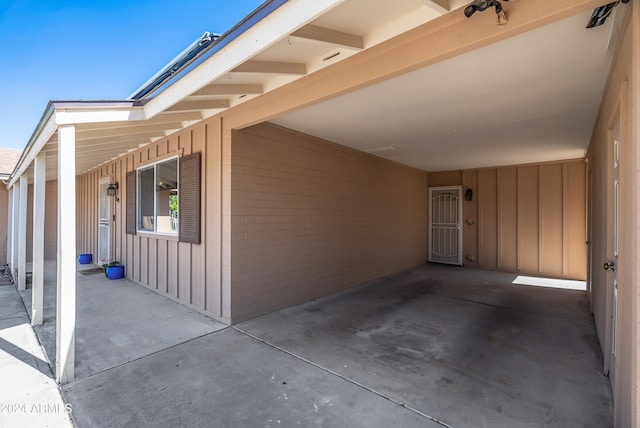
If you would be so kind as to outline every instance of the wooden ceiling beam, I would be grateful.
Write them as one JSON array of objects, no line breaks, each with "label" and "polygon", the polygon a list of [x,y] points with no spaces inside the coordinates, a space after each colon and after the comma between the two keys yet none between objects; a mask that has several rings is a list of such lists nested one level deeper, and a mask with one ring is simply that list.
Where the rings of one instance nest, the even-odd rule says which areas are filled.
[{"label": "wooden ceiling beam", "polygon": [[238,73],[255,73],[272,74],[295,75],[306,75],[306,66],[303,64],[266,61],[247,61],[231,71]]},{"label": "wooden ceiling beam", "polygon": [[204,87],[191,95],[198,96],[209,96],[232,95],[236,95],[263,94],[263,86],[258,84],[234,85],[212,84]]},{"label": "wooden ceiling beam", "polygon": [[359,50],[365,49],[362,37],[355,35],[337,31],[326,28],[313,25],[307,25],[292,33],[290,36],[320,42],[342,47]]},{"label": "wooden ceiling beam", "polygon": [[186,111],[199,110],[220,109],[224,109],[229,108],[230,104],[228,100],[187,100],[185,101],[179,102],[168,109],[168,111]]},{"label": "wooden ceiling beam", "polygon": [[147,126],[155,124],[162,126],[166,123],[174,123],[194,121],[198,121],[203,119],[203,115],[199,112],[180,112],[176,113],[166,113],[160,114],[151,119],[139,121],[126,121],[114,122],[94,123],[82,124],[76,125],[77,132],[83,130],[89,130],[108,129],[124,127],[134,128]]},{"label": "wooden ceiling beam", "polygon": [[170,130],[177,130],[182,128],[182,124],[179,122],[170,122],[161,125],[159,124],[154,124],[142,126],[128,127],[121,126],[123,127],[95,130],[78,130],[76,133],[76,139],[79,140],[104,137],[111,137],[133,135],[150,132],[163,133]]}]

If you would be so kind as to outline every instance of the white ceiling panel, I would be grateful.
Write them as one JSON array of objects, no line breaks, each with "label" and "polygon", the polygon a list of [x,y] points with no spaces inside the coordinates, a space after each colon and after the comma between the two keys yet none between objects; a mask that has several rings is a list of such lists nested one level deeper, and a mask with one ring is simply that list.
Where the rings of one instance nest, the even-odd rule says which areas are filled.
[{"label": "white ceiling panel", "polygon": [[274,123],[360,150],[368,150],[390,146],[398,148],[400,153],[393,156],[394,160],[429,171],[483,167],[582,157],[587,147],[609,68],[606,58],[612,20],[600,27],[588,30],[584,28],[590,14],[579,15],[454,58],[336,98],[275,118]]}]

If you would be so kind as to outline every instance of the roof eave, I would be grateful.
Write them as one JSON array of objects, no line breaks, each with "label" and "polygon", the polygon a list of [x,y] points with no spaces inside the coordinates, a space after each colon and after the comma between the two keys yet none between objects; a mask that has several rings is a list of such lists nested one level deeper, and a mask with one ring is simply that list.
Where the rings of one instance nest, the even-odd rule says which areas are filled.
[{"label": "roof eave", "polygon": [[86,123],[93,123],[134,120],[143,120],[145,116],[140,102],[131,100],[92,100],[88,101],[68,100],[49,101],[45,110],[16,165],[7,181],[7,186],[11,188],[31,164],[42,149],[55,133],[59,126]]},{"label": "roof eave", "polygon": [[[162,112],[184,98],[205,86],[216,78],[224,75],[236,67],[304,25],[344,2],[346,0],[321,0],[294,2],[290,2],[282,0],[274,0],[264,5],[272,5],[260,14],[254,16],[250,15],[248,21],[244,21],[229,32],[227,37],[222,36],[202,55],[181,72],[176,74],[177,78],[171,80],[158,91],[154,92],[154,96],[149,98],[144,107],[146,115],[150,118]],[[233,50],[224,49],[233,45]]]}]

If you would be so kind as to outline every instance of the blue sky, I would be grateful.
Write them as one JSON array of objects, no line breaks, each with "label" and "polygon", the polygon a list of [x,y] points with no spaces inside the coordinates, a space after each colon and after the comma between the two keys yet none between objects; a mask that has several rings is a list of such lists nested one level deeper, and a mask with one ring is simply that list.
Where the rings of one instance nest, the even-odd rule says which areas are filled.
[{"label": "blue sky", "polygon": [[125,0],[48,1],[44,0],[0,0],[0,147],[24,148],[39,120],[49,100],[100,99],[124,99],[191,43],[205,32],[223,33],[260,5],[263,0],[210,0],[206,1],[184,0]]}]

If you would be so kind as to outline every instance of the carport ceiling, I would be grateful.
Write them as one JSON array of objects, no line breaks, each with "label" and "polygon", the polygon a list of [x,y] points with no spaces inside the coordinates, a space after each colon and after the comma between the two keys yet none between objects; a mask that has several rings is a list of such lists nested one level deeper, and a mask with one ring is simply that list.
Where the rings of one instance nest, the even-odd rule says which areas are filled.
[{"label": "carport ceiling", "polygon": [[588,30],[584,27],[590,15],[585,13],[401,76],[282,116],[271,122],[428,171],[452,170],[548,161],[584,157],[611,64],[611,43],[615,19],[609,19],[605,25]]}]

